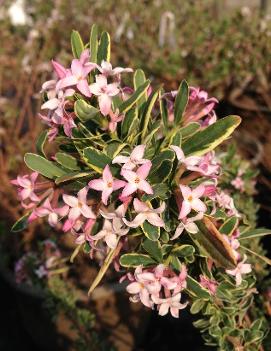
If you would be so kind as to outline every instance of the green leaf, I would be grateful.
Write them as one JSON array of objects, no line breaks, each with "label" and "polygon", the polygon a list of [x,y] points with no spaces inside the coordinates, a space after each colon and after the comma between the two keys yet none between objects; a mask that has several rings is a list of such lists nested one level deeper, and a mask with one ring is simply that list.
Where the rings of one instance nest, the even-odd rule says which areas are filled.
[{"label": "green leaf", "polygon": [[200,312],[206,304],[206,301],[205,301],[201,299],[196,299],[191,306],[190,311],[191,314],[196,314]]},{"label": "green leaf", "polygon": [[31,169],[38,172],[42,175],[48,178],[53,179],[53,178],[63,176],[66,172],[57,166],[52,162],[39,155],[38,155],[31,153],[27,153],[24,158],[26,165]]},{"label": "green leaf", "polygon": [[23,230],[27,227],[28,223],[28,219],[30,215],[30,213],[27,213],[18,220],[14,224],[11,229],[12,232],[19,232]]},{"label": "green leaf", "polygon": [[139,87],[132,95],[132,96],[122,103],[119,107],[119,109],[120,113],[124,113],[131,109],[136,102],[145,94],[150,84],[150,82],[149,80],[145,80],[147,81]]},{"label": "green leaf", "polygon": [[182,148],[186,156],[191,155],[198,155],[200,156],[214,149],[231,135],[236,127],[240,124],[241,120],[239,116],[232,115],[219,120],[215,123],[209,126],[203,130],[196,133],[182,144]]},{"label": "green leaf", "polygon": [[160,235],[160,227],[153,226],[153,225],[146,221],[145,221],[141,227],[145,235],[149,240],[153,241],[157,241],[159,239]]},{"label": "green leaf", "polygon": [[144,107],[144,110],[142,114],[141,121],[141,131],[142,129],[141,139],[143,142],[144,144],[144,140],[148,131],[149,121],[150,123],[151,117],[151,113],[153,109],[155,103],[157,99],[159,92],[159,90],[153,92],[152,93],[149,97]]},{"label": "green leaf", "polygon": [[159,241],[154,241],[147,239],[145,239],[142,245],[143,247],[149,255],[157,261],[160,262],[162,262],[162,249],[160,244]]},{"label": "green leaf", "polygon": [[160,89],[159,94],[159,102],[160,112],[162,119],[164,127],[167,129],[168,125],[168,111],[167,109],[166,100],[162,98],[162,92]]},{"label": "green leaf", "polygon": [[105,274],[109,267],[119,250],[119,246],[118,246],[115,248],[110,250],[107,256],[104,261],[104,262],[99,271],[96,277],[90,287],[88,293],[88,295],[90,295],[100,282]]},{"label": "green leaf", "polygon": [[[133,78],[134,88],[135,91],[142,85],[145,83],[146,79],[144,71],[141,69],[137,69],[134,74]],[[148,97],[147,96],[147,92],[145,92],[142,96],[137,102],[138,107],[139,107],[146,102]]]},{"label": "green leaf", "polygon": [[57,162],[64,167],[71,170],[78,170],[79,168],[77,164],[77,159],[70,155],[63,152],[57,152],[55,156]]},{"label": "green leaf", "polygon": [[41,156],[46,157],[44,150],[44,146],[47,139],[47,131],[45,130],[42,132],[41,132],[36,142],[36,149],[37,153]]},{"label": "green leaf", "polygon": [[91,28],[90,37],[90,61],[94,63],[97,63],[97,59],[98,45],[98,28],[96,24],[93,24]]},{"label": "green leaf", "polygon": [[73,30],[71,36],[71,44],[72,48],[73,56],[78,59],[78,57],[79,59],[81,54],[84,49],[84,45],[80,35],[78,31]]},{"label": "green leaf", "polygon": [[55,181],[56,184],[58,185],[65,182],[72,181],[85,177],[89,177],[93,175],[93,171],[90,171],[86,172],[74,172],[68,173],[62,176],[57,178]]},{"label": "green leaf", "polygon": [[158,183],[160,184],[164,182],[170,176],[172,169],[175,157],[175,155],[174,151],[170,149],[166,149],[158,154],[157,156],[153,158],[151,171],[149,177],[152,183]]},{"label": "green leaf", "polygon": [[131,109],[127,112],[121,125],[121,135],[122,139],[126,138],[129,135],[138,133],[137,132],[137,128],[139,124],[138,113],[138,109],[133,109],[135,108]]},{"label": "green leaf", "polygon": [[200,128],[200,124],[196,122],[191,122],[193,123],[190,123],[184,127],[181,128],[180,131],[181,134],[183,139],[190,137],[197,132]]},{"label": "green leaf", "polygon": [[104,151],[105,151],[106,155],[113,159],[114,158],[122,151],[122,149],[126,147],[127,145],[127,144],[117,141],[114,140],[108,143],[106,147]]},{"label": "green leaf", "polygon": [[101,35],[101,36],[98,48],[97,59],[98,64],[102,64],[101,63],[103,60],[109,62],[110,62],[110,55],[111,47],[110,40],[110,36],[108,32],[103,32]]},{"label": "green leaf", "polygon": [[124,267],[136,267],[141,265],[145,267],[148,266],[157,264],[155,260],[153,260],[150,256],[142,254],[132,253],[128,254],[125,254],[120,257],[120,265]]},{"label": "green leaf", "polygon": [[184,257],[193,255],[195,251],[195,248],[191,245],[185,244],[183,245],[175,246],[171,253],[178,257]]},{"label": "green leaf", "polygon": [[99,110],[86,102],[84,100],[80,99],[75,102],[74,107],[74,111],[76,115],[80,120],[80,121],[84,123],[90,120],[97,124],[98,125],[103,128],[107,126],[107,121],[100,114]]},{"label": "green leaf", "polygon": [[222,234],[228,235],[228,236],[232,235],[232,234],[236,229],[238,225],[238,218],[236,217],[229,217],[231,218],[227,219],[219,229],[219,232]]},{"label": "green leaf", "polygon": [[271,260],[265,256],[261,255],[254,251],[249,249],[249,248],[246,247],[241,245],[240,247],[251,254],[252,255],[257,257],[261,260],[265,262],[266,264],[271,265]]},{"label": "green leaf", "polygon": [[256,228],[254,229],[249,229],[243,232],[241,232],[240,237],[239,235],[238,240],[243,240],[250,239],[258,237],[263,237],[269,235],[271,235],[271,229],[263,228]]},{"label": "green leaf", "polygon": [[83,150],[84,159],[86,162],[88,166],[89,166],[97,172],[100,173],[102,173],[105,166],[111,164],[112,159],[106,155],[102,152],[92,147],[88,147]]},{"label": "green leaf", "polygon": [[195,298],[208,299],[211,297],[209,291],[201,286],[197,281],[190,276],[188,275],[186,280],[187,282],[187,286],[186,290],[189,295]]},{"label": "green leaf", "polygon": [[158,198],[162,200],[165,200],[169,198],[171,194],[170,195],[170,190],[167,184],[162,183],[164,184],[156,184],[152,186],[153,192],[154,193],[150,195],[146,194],[143,194],[142,199],[142,201],[150,201],[154,199]]},{"label": "green leaf", "polygon": [[189,88],[187,82],[184,80],[183,80],[180,85],[175,101],[174,108],[174,121],[175,125],[179,125],[182,120],[182,117],[188,102],[189,94]]}]

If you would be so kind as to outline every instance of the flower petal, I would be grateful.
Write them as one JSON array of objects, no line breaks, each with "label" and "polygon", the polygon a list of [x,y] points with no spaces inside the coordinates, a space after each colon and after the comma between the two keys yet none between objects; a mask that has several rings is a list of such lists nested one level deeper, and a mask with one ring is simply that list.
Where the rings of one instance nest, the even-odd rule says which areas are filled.
[{"label": "flower petal", "polygon": [[151,161],[148,162],[139,167],[136,173],[137,173],[137,174],[140,178],[141,179],[145,179],[148,175],[152,166],[152,165]]},{"label": "flower petal", "polygon": [[63,201],[68,205],[71,207],[77,207],[78,205],[78,201],[77,197],[64,194],[63,197]]}]

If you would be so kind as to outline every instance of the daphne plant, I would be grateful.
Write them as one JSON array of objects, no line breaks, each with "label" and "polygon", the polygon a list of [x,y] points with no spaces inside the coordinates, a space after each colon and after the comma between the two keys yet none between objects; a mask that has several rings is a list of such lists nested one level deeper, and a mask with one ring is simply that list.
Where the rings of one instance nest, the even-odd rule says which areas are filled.
[{"label": "daphne plant", "polygon": [[[262,319],[250,320],[249,311],[256,289],[251,257],[254,253],[246,245],[247,240],[256,236],[270,233],[250,230],[242,214],[235,207],[232,196],[220,188],[219,180],[224,170],[215,154],[216,147],[229,137],[241,121],[238,115],[217,119],[214,108],[218,101],[197,88],[189,87],[186,81],[181,82],[178,91],[164,92],[162,87],[153,87],[142,70],[118,67],[112,68],[110,61],[110,37],[106,31],[99,37],[96,25],[91,28],[90,42],[85,45],[78,32],[72,31],[71,42],[74,58],[68,68],[55,61],[51,61],[57,79],[45,82],[42,87],[43,99],[41,118],[48,127],[37,140],[37,154],[29,153],[25,155],[25,163],[35,173],[18,177],[12,182],[18,187],[19,195],[26,213],[13,227],[14,232],[21,230],[40,217],[47,218],[51,226],[74,235],[76,246],[71,261],[83,250],[92,259],[99,258],[101,267],[89,290],[89,295],[100,282],[111,265],[122,274],[121,282],[126,281],[132,303],[140,301],[149,308],[156,309],[160,315],[170,314],[177,319],[181,310],[190,305],[192,314],[200,312],[208,319],[201,319],[196,323],[206,334],[208,344],[218,345],[221,350],[257,350],[265,334],[265,327]],[[47,142],[51,143],[54,154],[49,153],[45,146]],[[268,258],[260,256],[262,260],[269,263]]]}]

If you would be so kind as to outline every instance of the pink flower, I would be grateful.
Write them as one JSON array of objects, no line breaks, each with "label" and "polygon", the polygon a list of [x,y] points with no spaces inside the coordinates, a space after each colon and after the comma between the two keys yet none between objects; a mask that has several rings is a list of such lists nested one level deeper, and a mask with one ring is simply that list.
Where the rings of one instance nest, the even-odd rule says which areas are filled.
[{"label": "pink flower", "polygon": [[29,175],[19,176],[14,180],[11,180],[11,183],[19,187],[18,192],[19,198],[23,201],[29,198],[31,201],[35,202],[39,202],[40,198],[34,192],[36,187],[35,183],[37,178],[39,174],[38,172],[34,172]]},{"label": "pink flower", "polygon": [[130,156],[124,156],[120,155],[115,157],[112,162],[114,165],[115,163],[124,164],[123,169],[133,170],[136,166],[151,162],[147,159],[145,159],[143,158],[146,145],[139,145],[135,147]]},{"label": "pink flower", "polygon": [[106,205],[107,205],[108,199],[112,192],[119,189],[124,187],[126,184],[126,182],[121,180],[114,180],[112,174],[110,170],[109,165],[106,165],[103,171],[103,173],[102,178],[98,179],[91,180],[88,185],[91,188],[98,191],[102,191],[102,202]]},{"label": "pink flower", "polygon": [[90,97],[91,93],[89,88],[87,79],[88,75],[93,69],[98,66],[94,63],[87,62],[89,58],[89,52],[86,48],[81,54],[80,59],[72,59],[71,69],[67,71],[66,76],[61,79],[57,84],[57,89],[63,89],[67,87],[74,86],[79,90],[79,92],[88,97]]},{"label": "pink flower", "polygon": [[135,271],[134,276],[135,281],[131,282],[126,288],[127,292],[133,295],[134,295],[131,299],[132,302],[136,302],[140,301],[147,307],[151,308],[153,307],[153,303],[150,297],[150,293],[148,289],[148,285],[153,283],[155,279],[153,273],[149,272],[143,272],[141,266],[138,266]]},{"label": "pink flower", "polygon": [[146,221],[147,221],[151,224],[158,227],[164,227],[165,223],[164,222],[160,217],[159,214],[161,214],[165,209],[165,203],[163,202],[161,206],[159,208],[155,209],[143,202],[142,202],[136,198],[135,198],[133,202],[134,208],[135,210],[138,214],[131,223],[125,219],[123,219],[124,222],[127,226],[135,228],[141,225]]},{"label": "pink flower", "polygon": [[245,274],[249,273],[252,271],[251,266],[250,264],[244,263],[246,261],[247,257],[245,254],[244,257],[242,261],[237,264],[236,268],[235,268],[231,270],[226,270],[226,274],[227,273],[235,277],[236,281],[236,286],[238,286],[241,284],[242,280],[242,275]]},{"label": "pink flower", "polygon": [[[100,240],[102,239],[106,242],[107,246],[111,248],[112,249],[116,248],[118,241],[118,237],[121,236],[128,234],[129,228],[123,228],[119,227],[115,228],[114,223],[109,220],[105,219],[102,230],[98,232],[95,236],[92,236],[92,239],[96,241],[96,240]],[[117,224],[119,224],[118,221]]]},{"label": "pink flower", "polygon": [[130,195],[136,191],[139,190],[143,191],[148,194],[153,194],[153,191],[149,183],[145,180],[147,177],[150,171],[152,165],[153,164],[149,161],[138,168],[136,172],[126,169],[122,169],[121,174],[128,182],[124,188],[122,192],[122,197],[126,197]]},{"label": "pink flower", "polygon": [[118,76],[122,73],[129,72],[133,72],[133,69],[129,68],[115,67],[117,68],[112,69],[112,64],[108,62],[103,60],[101,64],[101,66],[97,66],[97,68],[101,73],[102,75],[106,77],[113,76]]},{"label": "pink flower", "polygon": [[220,168],[218,162],[215,157],[215,153],[214,152],[210,152],[200,158],[200,160],[198,164],[193,166],[193,165],[189,168],[190,170],[195,171],[200,173],[204,176],[215,177],[219,174]]},{"label": "pink flower", "polygon": [[208,98],[208,93],[204,91],[199,88],[190,87],[189,101],[184,113],[183,120],[184,124],[186,124],[200,120],[202,118],[206,117],[210,119],[210,116],[213,116],[213,111],[212,111],[217,103],[218,103],[217,99],[213,98]]},{"label": "pink flower", "polygon": [[179,162],[184,164],[186,167],[186,168],[190,170],[190,167],[192,167],[196,165],[200,162],[201,158],[202,157],[196,156],[185,157],[183,150],[180,147],[173,145],[172,144],[170,148],[176,153],[176,156]]},{"label": "pink flower", "polygon": [[57,61],[51,60],[52,65],[56,74],[59,79],[63,79],[64,78],[69,74],[69,70],[68,70],[63,66],[59,63]]},{"label": "pink flower", "polygon": [[231,247],[233,251],[233,253],[236,259],[239,260],[240,258],[240,253],[237,251],[240,246],[240,243],[235,235],[227,236],[229,235],[223,235],[224,239],[228,242]]},{"label": "pink flower", "polygon": [[125,115],[119,114],[119,110],[117,109],[114,113],[111,109],[109,112],[109,115],[110,119],[108,127],[109,131],[114,132],[116,131],[117,126],[118,122],[122,121]]},{"label": "pink flower", "polygon": [[191,211],[192,210],[194,210],[198,212],[206,212],[207,208],[206,205],[199,198],[203,196],[205,189],[204,185],[200,185],[194,189],[193,190],[189,188],[190,187],[184,185],[180,185],[180,188],[182,193],[183,199],[181,209],[179,216],[179,219],[182,219],[188,215]]},{"label": "pink flower", "polygon": [[89,87],[90,92],[98,97],[99,106],[102,114],[105,116],[105,115],[110,114],[109,113],[111,109],[112,97],[118,94],[119,92],[118,83],[114,83],[108,84],[107,82],[107,78],[103,75],[99,75],[97,76],[96,77],[96,83],[91,84]]},{"label": "pink flower", "polygon": [[49,225],[53,227],[57,225],[58,220],[58,216],[63,217],[67,215],[69,210],[69,206],[66,205],[60,208],[52,208],[49,198],[47,198],[42,205],[38,208],[34,210],[34,211],[29,218],[30,222],[32,216],[43,217],[48,216],[48,221]]},{"label": "pink flower", "polygon": [[231,183],[235,188],[236,189],[241,191],[242,193],[244,190],[244,180],[239,176],[237,176],[233,181],[232,179]]},{"label": "pink flower", "polygon": [[205,288],[213,295],[215,295],[217,290],[218,282],[207,277],[203,275],[200,275],[200,284]]},{"label": "pink flower", "polygon": [[76,221],[81,215],[86,218],[90,218],[95,219],[96,217],[92,210],[87,204],[87,197],[88,189],[89,188],[85,187],[78,192],[78,197],[73,196],[64,194],[63,196],[63,200],[70,208],[68,215],[68,219],[66,224],[65,227],[66,231],[72,228]]},{"label": "pink flower", "polygon": [[102,210],[100,210],[100,213],[105,219],[112,220],[113,224],[113,227],[117,230],[122,228],[124,224],[124,222],[123,220],[127,209],[127,205],[123,204],[119,206],[118,207],[115,211],[111,212],[106,212]]},{"label": "pink flower", "polygon": [[184,217],[176,229],[174,236],[170,239],[173,240],[174,240],[178,238],[183,232],[185,229],[188,233],[195,234],[199,231],[199,230],[197,226],[194,222],[203,218],[203,212],[199,212],[196,216],[189,218]]},{"label": "pink flower", "polygon": [[234,215],[238,217],[240,217],[240,215],[235,207],[234,202],[232,197],[223,191],[220,191],[222,192],[216,194],[215,199],[216,203],[217,201],[218,206],[227,210],[228,210],[228,215]]},{"label": "pink flower", "polygon": [[165,298],[162,298],[154,296],[153,299],[154,301],[158,306],[159,315],[163,316],[167,314],[168,314],[169,311],[174,318],[178,318],[179,316],[179,310],[186,308],[188,301],[184,303],[185,304],[180,303],[181,297],[181,293],[177,293],[179,294],[173,294],[169,297]]}]

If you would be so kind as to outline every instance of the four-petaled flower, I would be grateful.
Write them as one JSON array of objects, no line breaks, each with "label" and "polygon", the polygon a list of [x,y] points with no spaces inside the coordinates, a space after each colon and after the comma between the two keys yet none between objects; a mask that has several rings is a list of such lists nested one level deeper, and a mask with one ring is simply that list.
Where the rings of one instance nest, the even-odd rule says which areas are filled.
[{"label": "four-petaled flower", "polygon": [[68,214],[69,208],[68,204],[63,206],[64,207],[58,208],[53,208],[51,204],[49,199],[47,198],[42,205],[34,210],[30,216],[28,220],[31,222],[32,221],[38,217],[43,217],[48,216],[48,222],[50,226],[55,227],[58,221],[59,217],[64,217]]},{"label": "four-petaled flower", "polygon": [[118,83],[112,83],[108,84],[107,82],[107,78],[103,75],[100,75],[96,76],[96,80],[97,81],[89,86],[90,92],[98,97],[99,106],[102,114],[105,116],[108,115],[111,109],[112,98],[119,93]]},{"label": "four-petaled flower", "polygon": [[29,198],[32,201],[36,202],[40,201],[39,197],[35,194],[35,183],[38,176],[38,172],[34,172],[30,174],[32,175],[17,176],[16,180],[11,180],[11,183],[19,187],[18,192],[19,198],[23,201]]},{"label": "four-petaled flower", "polygon": [[130,156],[124,156],[120,155],[115,157],[112,162],[114,165],[115,163],[124,164],[123,169],[133,170],[136,166],[151,162],[147,159],[145,159],[143,158],[146,145],[139,145],[135,147]]},{"label": "four-petaled flower", "polygon": [[129,68],[115,67],[113,70],[112,65],[112,64],[108,62],[103,60],[101,63],[101,66],[97,66],[97,68],[101,73],[103,75],[107,77],[110,76],[118,76],[122,73],[129,72],[133,72],[133,69]]},{"label": "four-petaled flower", "polygon": [[194,210],[198,212],[206,212],[207,208],[205,204],[199,198],[203,196],[205,189],[204,185],[200,185],[194,189],[193,190],[189,188],[190,187],[184,185],[180,185],[180,187],[183,198],[181,209],[179,216],[179,220],[184,218],[192,211],[190,210]]},{"label": "four-petaled flower", "polygon": [[107,205],[108,199],[112,192],[121,188],[125,186],[127,182],[120,180],[114,180],[111,172],[110,169],[109,165],[106,165],[103,171],[103,173],[102,178],[98,179],[91,180],[88,185],[91,188],[98,191],[102,191],[102,202],[106,205]]},{"label": "four-petaled flower", "polygon": [[158,306],[159,315],[163,316],[167,314],[170,310],[171,315],[175,318],[179,318],[179,310],[186,308],[188,301],[182,304],[180,301],[181,297],[181,293],[176,293],[178,294],[174,294],[169,297],[165,298],[161,298],[158,296],[152,296],[153,300]]},{"label": "four-petaled flower", "polygon": [[180,147],[173,145],[172,144],[170,148],[176,153],[176,156],[179,162],[184,164],[186,167],[186,168],[190,170],[190,167],[192,167],[196,165],[200,162],[201,158],[202,157],[196,156],[191,156],[185,157],[183,150]]},{"label": "four-petaled flower", "polygon": [[[97,233],[96,235],[92,236],[92,238],[94,241],[103,239],[106,243],[108,247],[112,249],[116,248],[116,247],[118,243],[118,239],[119,237],[127,234],[129,230],[129,228],[127,228],[115,227],[113,221],[111,221],[107,219],[104,220],[104,221],[102,230]],[[120,223],[116,223],[117,225]]]},{"label": "four-petaled flower", "polygon": [[226,274],[227,273],[235,277],[236,281],[236,286],[238,286],[241,284],[242,280],[242,275],[250,273],[252,269],[251,270],[251,265],[247,263],[243,263],[246,261],[247,257],[245,254],[243,260],[239,262],[235,268],[231,270],[226,270]]},{"label": "four-petaled flower", "polygon": [[146,220],[151,224],[158,227],[164,227],[165,223],[164,222],[160,217],[159,214],[163,213],[165,209],[165,203],[163,202],[161,206],[155,209],[143,202],[142,202],[136,198],[135,198],[133,202],[134,208],[137,213],[138,213],[132,222],[127,221],[129,220],[123,219],[124,222],[127,226],[135,228],[143,224]]},{"label": "four-petaled flower", "polygon": [[78,197],[73,196],[64,194],[63,196],[63,200],[70,208],[68,215],[68,219],[64,225],[66,231],[70,230],[74,225],[76,221],[81,215],[86,218],[90,218],[95,219],[96,217],[91,208],[88,206],[87,201],[87,197],[88,189],[89,188],[85,187],[78,192]]},{"label": "four-petaled flower", "polygon": [[150,171],[152,164],[151,162],[147,162],[139,167],[136,171],[129,170],[123,168],[121,172],[121,174],[128,182],[125,186],[122,192],[122,197],[126,197],[130,195],[136,191],[139,190],[143,191],[148,194],[153,194],[153,192],[152,188],[149,183],[145,180],[147,177]]},{"label": "four-petaled flower", "polygon": [[177,227],[174,236],[170,239],[173,240],[174,240],[178,238],[183,232],[185,229],[188,233],[195,234],[199,231],[198,227],[194,222],[203,218],[203,212],[199,212],[196,216],[188,218],[184,217]]},{"label": "four-petaled flower", "polygon": [[81,54],[79,59],[72,59],[71,69],[67,71],[66,76],[61,79],[57,84],[57,89],[63,89],[67,87],[74,86],[79,90],[79,92],[88,97],[90,97],[91,93],[89,88],[87,79],[88,75],[93,69],[97,67],[96,63],[87,62],[89,58],[89,52],[86,48]]}]

